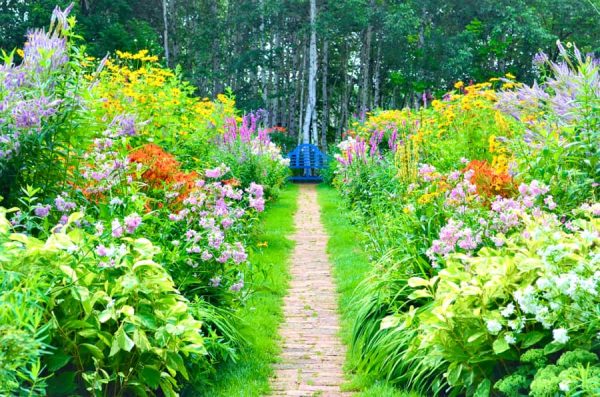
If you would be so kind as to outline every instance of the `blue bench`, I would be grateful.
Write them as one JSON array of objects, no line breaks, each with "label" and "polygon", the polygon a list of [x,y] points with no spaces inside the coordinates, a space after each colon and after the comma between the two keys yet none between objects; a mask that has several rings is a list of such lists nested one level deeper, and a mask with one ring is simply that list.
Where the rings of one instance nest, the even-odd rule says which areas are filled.
[{"label": "blue bench", "polygon": [[317,146],[310,144],[302,144],[298,146],[286,156],[290,161],[289,169],[294,170],[303,170],[302,175],[293,176],[288,179],[291,181],[304,181],[317,182],[322,181],[322,178],[317,171],[327,167],[327,156],[319,150]]}]

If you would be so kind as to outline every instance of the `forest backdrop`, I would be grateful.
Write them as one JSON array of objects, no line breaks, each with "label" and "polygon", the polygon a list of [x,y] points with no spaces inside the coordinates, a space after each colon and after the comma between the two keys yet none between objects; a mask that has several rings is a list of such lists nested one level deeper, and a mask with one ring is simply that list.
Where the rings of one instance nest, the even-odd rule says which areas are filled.
[{"label": "forest backdrop", "polygon": [[[477,82],[511,73],[520,81],[531,82],[541,76],[531,60],[542,50],[552,59],[557,57],[556,41],[573,42],[584,52],[600,52],[599,0],[468,0],[409,0],[405,1],[375,0],[78,0],[75,5],[79,33],[86,39],[88,52],[99,58],[115,50],[132,51],[148,49],[171,67],[179,66],[183,77],[196,85],[198,96],[211,97],[231,89],[241,110],[266,109],[264,121],[269,126],[285,127],[294,141],[308,125],[313,127],[312,139],[323,144],[339,140],[349,121],[372,109],[422,106],[435,97],[439,97],[458,81]],[[29,28],[45,25],[54,7],[69,5],[70,0],[0,0],[0,47],[8,51],[22,46]],[[311,60],[311,33],[314,33],[315,51]],[[311,24],[311,5],[314,5],[314,24]]]}]

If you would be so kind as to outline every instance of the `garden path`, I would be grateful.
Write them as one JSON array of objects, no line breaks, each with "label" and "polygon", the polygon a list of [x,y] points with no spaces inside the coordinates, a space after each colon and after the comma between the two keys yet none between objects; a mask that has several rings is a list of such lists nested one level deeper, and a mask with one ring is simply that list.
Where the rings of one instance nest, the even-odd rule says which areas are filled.
[{"label": "garden path", "polygon": [[338,336],[339,328],[339,318],[337,310],[337,295],[329,261],[326,252],[328,238],[320,219],[320,211],[315,184],[300,185],[299,204],[294,220],[296,232],[293,238],[296,244],[292,257],[290,272],[292,277],[288,293],[284,301],[284,310],[285,320],[280,329],[280,334],[283,339],[281,362],[275,365],[276,374],[272,382],[273,396],[304,396],[335,397],[351,395],[340,391],[340,385],[344,381],[342,368],[345,357],[345,348]]}]

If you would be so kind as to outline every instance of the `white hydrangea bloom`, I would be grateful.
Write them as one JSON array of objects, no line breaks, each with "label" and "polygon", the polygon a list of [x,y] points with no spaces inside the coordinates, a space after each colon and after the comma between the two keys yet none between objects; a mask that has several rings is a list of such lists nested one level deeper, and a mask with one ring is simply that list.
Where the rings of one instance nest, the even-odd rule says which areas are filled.
[{"label": "white hydrangea bloom", "polygon": [[570,338],[569,339],[568,332],[565,328],[558,328],[553,330],[553,337],[555,342],[562,344],[566,344]]},{"label": "white hydrangea bloom", "polygon": [[498,334],[502,329],[502,324],[498,321],[494,319],[487,321],[487,328],[490,333],[494,335]]}]

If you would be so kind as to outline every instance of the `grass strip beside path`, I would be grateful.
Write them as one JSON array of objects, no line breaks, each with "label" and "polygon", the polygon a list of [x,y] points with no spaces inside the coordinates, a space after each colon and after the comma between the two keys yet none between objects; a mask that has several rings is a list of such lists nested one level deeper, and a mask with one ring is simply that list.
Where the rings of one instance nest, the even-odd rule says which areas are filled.
[{"label": "grass strip beside path", "polygon": [[[350,346],[351,332],[356,315],[356,309],[353,305],[353,299],[356,288],[362,280],[366,278],[371,267],[367,254],[364,250],[361,241],[361,233],[356,226],[352,224],[342,203],[341,198],[335,189],[326,185],[319,185],[318,190],[322,221],[329,236],[327,251],[333,267],[339,295],[339,304],[342,318],[341,327],[341,336],[344,343]],[[387,384],[377,381],[365,375],[353,373],[351,381],[343,388],[348,391],[358,392],[357,396],[368,397],[402,397],[410,395],[402,392]],[[346,367],[348,371],[355,368],[351,351],[349,349]]]},{"label": "grass strip beside path", "polygon": [[295,243],[287,238],[294,230],[294,214],[297,208],[298,186],[288,184],[276,201],[271,204],[261,216],[261,220],[254,237],[253,248],[249,255],[250,261],[253,265],[247,279],[253,286],[254,292],[245,305],[237,314],[240,318],[242,326],[241,333],[249,342],[249,346],[240,352],[238,362],[226,364],[217,369],[215,383],[205,395],[217,397],[234,396],[247,397],[262,396],[269,393],[269,380],[273,373],[272,364],[277,361],[281,349],[278,328],[283,319],[282,304],[289,283],[288,264]]}]

